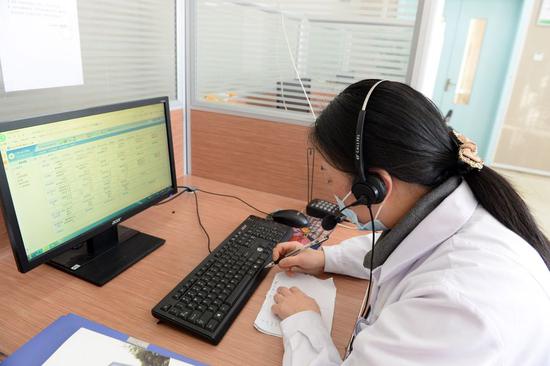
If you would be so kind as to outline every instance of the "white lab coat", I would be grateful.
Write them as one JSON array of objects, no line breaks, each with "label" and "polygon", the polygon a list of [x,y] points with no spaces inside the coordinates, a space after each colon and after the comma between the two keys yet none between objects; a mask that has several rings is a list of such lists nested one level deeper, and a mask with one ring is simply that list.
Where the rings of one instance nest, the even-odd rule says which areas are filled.
[{"label": "white lab coat", "polygon": [[[533,366],[550,365],[550,273],[536,251],[521,238],[500,223],[478,204],[467,183],[463,182],[408,235],[382,265],[373,271],[372,310],[367,320],[357,326],[358,333],[351,353],[347,359],[342,360],[318,314],[311,311],[297,313],[281,322],[285,352],[283,365],[359,365],[363,366],[384,365],[396,366],[429,365],[510,365]],[[325,249],[325,271],[368,279],[368,270],[363,267],[363,257],[371,248],[371,236],[359,236]]]}]

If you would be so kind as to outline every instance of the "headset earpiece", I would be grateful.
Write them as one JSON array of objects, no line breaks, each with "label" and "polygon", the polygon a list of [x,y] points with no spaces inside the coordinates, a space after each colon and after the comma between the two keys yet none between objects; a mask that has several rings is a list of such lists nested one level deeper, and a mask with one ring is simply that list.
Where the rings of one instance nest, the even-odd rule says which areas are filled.
[{"label": "headset earpiece", "polygon": [[387,191],[383,179],[377,174],[368,174],[364,181],[360,180],[355,181],[351,188],[352,192],[356,199],[366,205],[379,204],[385,199]]}]

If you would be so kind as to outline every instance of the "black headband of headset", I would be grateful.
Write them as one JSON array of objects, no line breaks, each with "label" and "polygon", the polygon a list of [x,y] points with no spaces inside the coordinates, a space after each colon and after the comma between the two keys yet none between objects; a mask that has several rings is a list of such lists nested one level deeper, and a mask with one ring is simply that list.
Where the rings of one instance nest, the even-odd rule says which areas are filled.
[{"label": "black headband of headset", "polygon": [[355,140],[355,164],[356,170],[359,174],[359,178],[362,182],[366,181],[366,176],[364,164],[363,159],[364,154],[363,151],[363,133],[365,121],[366,111],[366,107],[369,99],[374,89],[381,83],[388,80],[382,79],[375,83],[371,88],[367,94],[364,101],[358,117],[357,124]]}]

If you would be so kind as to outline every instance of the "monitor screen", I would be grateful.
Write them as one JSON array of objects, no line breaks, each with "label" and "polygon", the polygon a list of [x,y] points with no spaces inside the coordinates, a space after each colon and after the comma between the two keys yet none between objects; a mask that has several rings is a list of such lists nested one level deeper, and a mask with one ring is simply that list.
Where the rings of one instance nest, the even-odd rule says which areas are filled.
[{"label": "monitor screen", "polygon": [[31,262],[58,247],[100,226],[114,224],[126,214],[169,195],[174,189],[173,165],[167,119],[167,108],[162,100],[158,100],[154,103],[112,110],[101,113],[76,113],[76,118],[65,118],[45,123],[23,123],[24,127],[0,131],[0,149],[4,171],[22,244],[27,261]]}]

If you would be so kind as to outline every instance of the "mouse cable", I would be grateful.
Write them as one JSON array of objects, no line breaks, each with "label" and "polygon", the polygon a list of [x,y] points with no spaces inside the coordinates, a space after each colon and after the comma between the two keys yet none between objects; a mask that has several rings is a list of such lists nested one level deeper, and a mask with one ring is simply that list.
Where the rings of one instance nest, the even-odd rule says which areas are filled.
[{"label": "mouse cable", "polygon": [[208,252],[212,254],[211,245],[211,240],[209,235],[201,220],[201,219],[199,211],[198,196],[196,190],[191,190],[191,191],[194,195],[196,207],[196,211],[199,224],[201,228],[205,234],[207,238],[207,244]]},{"label": "mouse cable", "polygon": [[169,202],[175,199],[179,196],[184,193],[189,192],[193,193],[195,198],[196,211],[199,224],[201,228],[205,234],[207,238],[207,246],[209,253],[212,253],[211,248],[211,240],[209,235],[201,220],[200,214],[199,211],[198,198],[196,193],[196,189],[190,188],[192,187],[183,186],[179,186],[176,188],[181,189],[179,188],[183,189],[183,190],[179,192],[165,200],[158,203],[155,206],[161,205]]},{"label": "mouse cable", "polygon": [[218,193],[207,191],[197,188],[185,186],[179,186],[179,188],[184,188],[192,192],[196,191],[208,194],[224,197],[232,198],[238,200],[249,207],[265,215],[269,215],[270,214],[253,206],[242,199],[236,196]]}]

